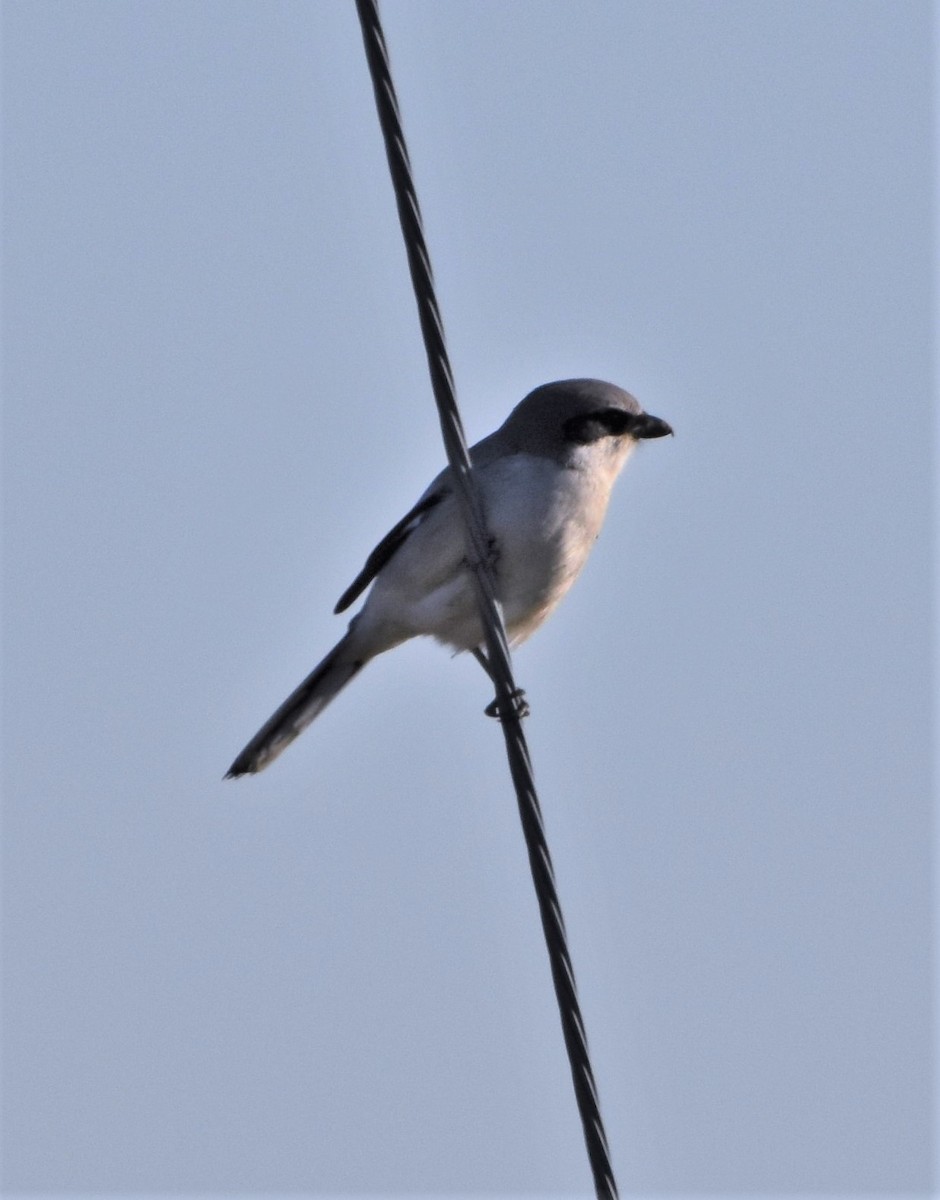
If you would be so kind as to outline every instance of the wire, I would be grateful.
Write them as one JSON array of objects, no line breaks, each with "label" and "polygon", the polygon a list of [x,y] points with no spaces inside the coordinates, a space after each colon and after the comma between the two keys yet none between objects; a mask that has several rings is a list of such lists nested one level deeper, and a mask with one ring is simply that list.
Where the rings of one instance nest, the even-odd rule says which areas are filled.
[{"label": "wire", "polygon": [[375,0],[355,0],[360,24],[415,294],[433,390],[445,446],[466,528],[468,557],[485,632],[488,668],[492,678],[542,923],[578,1107],[597,1196],[614,1199],[617,1194],[569,953],[567,939],[527,746],[520,719],[519,692],[514,681],[504,623],[496,600],[489,541],[480,498],[474,480],[434,287],[432,271],[379,12]]}]

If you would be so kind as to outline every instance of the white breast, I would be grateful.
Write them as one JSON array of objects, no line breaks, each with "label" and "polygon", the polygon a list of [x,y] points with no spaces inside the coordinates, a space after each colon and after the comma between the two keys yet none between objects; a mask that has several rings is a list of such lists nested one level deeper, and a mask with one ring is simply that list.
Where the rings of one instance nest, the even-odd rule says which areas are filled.
[{"label": "white breast", "polygon": [[565,468],[546,458],[518,455],[495,464],[481,472],[487,520],[497,546],[496,574],[497,588],[511,640],[516,644],[529,637],[560,601],[579,574],[600,531],[606,512],[612,485],[627,454],[599,455],[597,447],[584,448],[586,460]]},{"label": "white breast", "polygon": [[[566,468],[544,457],[518,454],[489,463],[477,472],[488,529],[494,544],[497,591],[511,641],[516,645],[532,634],[568,590],[582,568],[601,528],[613,483],[631,447],[611,444],[611,450],[597,446],[581,447],[572,466]],[[409,638],[425,634],[464,651],[480,644],[483,639],[473,583],[465,562],[465,538],[456,500],[450,496],[429,512],[380,574],[356,623],[356,634],[371,655]]]}]

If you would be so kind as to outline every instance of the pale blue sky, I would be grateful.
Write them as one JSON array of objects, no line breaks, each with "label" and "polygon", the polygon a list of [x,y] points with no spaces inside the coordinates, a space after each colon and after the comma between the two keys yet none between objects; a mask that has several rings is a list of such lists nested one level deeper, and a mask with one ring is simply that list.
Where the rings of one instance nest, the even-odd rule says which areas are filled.
[{"label": "pale blue sky", "polygon": [[[245,0],[5,2],[4,531],[4,1183],[7,1193],[577,1194],[590,1184],[500,732],[481,715],[491,691],[475,663],[414,643],[375,663],[268,773],[234,784],[220,781],[236,750],[344,630],[331,608],[374,544],[444,462],[352,3]],[[392,1],[383,11],[469,436],[482,437],[536,383],[584,373],[614,380],[675,426],[676,438],[642,447],[619,485],[595,557],[556,618],[515,656],[533,710],[528,730],[616,1169],[624,1193],[927,1193],[931,1168],[931,419],[932,5],[865,0],[582,0],[578,3]]]}]

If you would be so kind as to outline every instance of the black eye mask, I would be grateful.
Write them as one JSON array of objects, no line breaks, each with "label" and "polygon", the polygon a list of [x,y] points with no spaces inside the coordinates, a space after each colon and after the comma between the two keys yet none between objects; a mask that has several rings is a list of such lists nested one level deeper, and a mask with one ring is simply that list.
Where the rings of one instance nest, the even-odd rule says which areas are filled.
[{"label": "black eye mask", "polygon": [[575,444],[591,444],[604,438],[628,435],[638,440],[661,437],[672,433],[671,427],[665,422],[646,413],[632,413],[620,408],[614,407],[569,417],[563,424],[563,432],[566,440]]},{"label": "black eye mask", "polygon": [[635,415],[618,408],[612,408],[581,414],[567,419],[563,425],[565,439],[576,444],[589,444],[611,436],[620,436],[628,432],[635,419]]}]

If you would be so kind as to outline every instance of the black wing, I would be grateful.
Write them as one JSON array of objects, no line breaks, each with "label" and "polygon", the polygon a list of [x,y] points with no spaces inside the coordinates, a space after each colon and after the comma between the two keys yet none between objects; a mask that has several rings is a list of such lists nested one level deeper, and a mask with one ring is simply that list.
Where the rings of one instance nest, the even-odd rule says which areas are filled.
[{"label": "black wing", "polygon": [[334,613],[339,614],[350,606],[372,581],[385,564],[389,561],[418,525],[426,513],[440,502],[447,493],[446,489],[440,489],[425,495],[389,532],[378,544],[369,556],[364,566],[352,583],[342,595],[335,606]]}]

